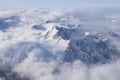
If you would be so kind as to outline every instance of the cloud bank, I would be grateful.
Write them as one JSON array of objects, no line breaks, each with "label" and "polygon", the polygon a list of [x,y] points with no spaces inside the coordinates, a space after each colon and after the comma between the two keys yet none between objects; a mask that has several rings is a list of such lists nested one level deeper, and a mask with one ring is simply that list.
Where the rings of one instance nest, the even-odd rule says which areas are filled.
[{"label": "cloud bank", "polygon": [[[76,9],[76,10],[69,9],[67,10],[57,10],[39,9],[36,9],[32,10],[23,10],[11,11],[13,10],[6,11],[2,11],[1,9],[0,20],[0,63],[0,80],[56,80],[117,80],[120,78],[119,73],[120,75],[120,69],[119,48],[120,50],[119,42],[120,38],[119,33],[119,11],[115,12],[115,10],[109,11],[109,9],[105,11],[103,10],[100,11],[96,10],[84,10],[86,11]],[[90,58],[97,58],[94,55],[101,59],[105,59],[107,57],[109,60],[108,62],[101,62],[86,64],[86,61],[82,61]],[[65,52],[69,49],[68,54],[69,56],[76,59],[72,61],[64,61],[65,56]],[[84,40],[83,45],[79,43],[80,44],[79,46],[77,42]],[[73,55],[70,53],[73,52],[78,55],[76,56],[81,58],[77,58]],[[107,54],[110,54],[111,58],[108,58],[109,56]],[[112,58],[114,56],[118,58],[112,59]],[[102,54],[102,51],[106,53],[106,54]],[[100,52],[98,50],[103,50]],[[108,52],[112,52],[113,53],[108,53]],[[98,47],[95,46],[97,45]],[[112,51],[107,51],[110,50]],[[105,58],[100,58],[103,57]]]}]

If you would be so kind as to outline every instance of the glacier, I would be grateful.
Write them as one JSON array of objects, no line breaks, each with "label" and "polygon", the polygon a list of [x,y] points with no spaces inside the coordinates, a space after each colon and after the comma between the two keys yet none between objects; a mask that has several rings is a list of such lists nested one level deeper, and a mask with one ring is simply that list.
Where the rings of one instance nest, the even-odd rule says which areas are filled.
[{"label": "glacier", "polygon": [[120,42],[119,44],[120,38],[120,12],[120,8],[90,9],[48,9],[37,8],[33,9],[28,9],[30,10],[22,9],[14,10],[10,9],[6,10],[0,10],[0,80],[117,80],[120,78],[119,73],[120,75]]}]

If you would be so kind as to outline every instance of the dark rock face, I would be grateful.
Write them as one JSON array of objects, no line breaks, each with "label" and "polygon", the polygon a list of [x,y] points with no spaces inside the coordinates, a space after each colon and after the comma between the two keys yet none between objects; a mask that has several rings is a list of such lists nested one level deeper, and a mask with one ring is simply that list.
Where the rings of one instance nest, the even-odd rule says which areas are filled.
[{"label": "dark rock face", "polygon": [[61,27],[56,27],[56,28],[58,31],[57,35],[61,36],[64,40],[69,40],[73,34],[73,33],[77,31],[77,29],[69,29]]},{"label": "dark rock face", "polygon": [[92,40],[88,39],[81,39],[83,40],[72,41],[69,43],[69,47],[66,49],[65,54],[64,60],[68,62],[72,62],[79,59],[80,60],[85,63],[89,64],[96,63],[103,63],[110,62],[108,61],[114,59],[112,58],[120,57],[120,52],[111,45],[112,44],[106,41],[107,42],[99,42],[97,43],[93,41],[95,40],[90,39]]},{"label": "dark rock face", "polygon": [[115,45],[112,45],[112,41],[108,38],[106,37],[109,36],[110,36],[110,38],[114,37],[115,38],[119,38],[118,34],[112,33],[111,32],[107,34],[101,33],[94,35],[91,34],[86,36],[84,35],[77,35],[75,36],[80,38],[72,38],[75,33],[77,34],[77,33],[79,34],[77,30],[74,29],[60,28],[58,30],[58,35],[62,37],[62,38],[66,40],[70,40],[69,46],[68,47],[65,51],[64,59],[62,59],[66,62],[72,62],[76,60],[80,60],[86,64],[91,64],[102,63],[106,63],[111,61],[112,60],[120,57],[120,53],[115,47]]},{"label": "dark rock face", "polygon": [[45,30],[45,28],[43,26],[39,25],[33,25],[32,29],[39,30]]},{"label": "dark rock face", "polygon": [[0,19],[0,30],[6,31],[5,30],[10,28],[11,27],[16,27],[19,23],[20,21],[18,16],[10,16],[12,17],[4,18]]}]

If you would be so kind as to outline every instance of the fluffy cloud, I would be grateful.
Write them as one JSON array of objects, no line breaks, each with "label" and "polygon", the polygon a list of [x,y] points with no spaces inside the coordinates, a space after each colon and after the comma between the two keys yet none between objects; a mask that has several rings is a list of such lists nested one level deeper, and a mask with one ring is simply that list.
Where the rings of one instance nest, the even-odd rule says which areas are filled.
[{"label": "fluffy cloud", "polygon": [[[67,45],[70,43],[69,36],[73,32],[79,27],[80,31],[79,31],[71,36],[76,40],[80,40],[81,36],[85,37],[88,36],[88,40],[92,38],[92,41],[100,42],[96,40],[95,40],[91,34],[95,34],[101,32],[101,31],[106,32],[110,31],[112,26],[108,27],[108,24],[105,23],[105,21],[109,21],[110,17],[109,18],[105,15],[110,15],[114,13],[108,14],[108,12],[103,14],[94,14],[98,11],[93,12],[95,13],[85,12],[80,12],[77,10],[57,10],[48,10],[50,11],[42,9],[40,10],[34,9],[36,10],[31,10],[27,11],[21,10],[17,12],[12,11],[14,15],[18,14],[17,15],[20,19],[15,26],[11,24],[7,26],[9,28],[5,28],[5,31],[0,30],[0,44],[1,42],[0,49],[0,80],[9,80],[13,79],[20,80],[117,80],[120,78],[119,73],[120,75],[120,60],[118,59],[114,60],[110,60],[110,61],[106,63],[86,64],[82,61],[80,60],[76,60],[72,62],[64,62],[63,57],[64,59],[64,52],[67,48],[71,46]],[[115,49],[116,47],[119,52],[119,36],[115,34],[111,34],[113,35],[118,37],[118,38],[114,37],[114,38],[104,34],[104,36],[100,36],[100,40],[104,42],[105,41],[109,38],[115,46],[114,47]],[[4,20],[4,17],[6,18],[10,13],[9,11],[1,11],[1,20]],[[65,27],[60,32],[61,36],[56,33],[60,33],[58,32],[55,26],[60,27]],[[38,25],[39,29],[40,30],[33,29],[33,25]],[[84,31],[92,32],[87,35],[84,35]],[[79,50],[79,45],[77,48],[75,44],[71,45]],[[66,38],[67,35],[68,39],[69,40],[65,40],[62,38]],[[4,21],[0,25],[4,24],[5,25]],[[105,26],[104,28],[99,26]],[[12,19],[13,23],[14,25],[14,19],[13,21]],[[79,32],[80,35],[78,35],[78,32]],[[88,51],[90,50],[87,47]],[[115,28],[114,31],[116,31]],[[109,25],[111,24],[110,22]]]}]

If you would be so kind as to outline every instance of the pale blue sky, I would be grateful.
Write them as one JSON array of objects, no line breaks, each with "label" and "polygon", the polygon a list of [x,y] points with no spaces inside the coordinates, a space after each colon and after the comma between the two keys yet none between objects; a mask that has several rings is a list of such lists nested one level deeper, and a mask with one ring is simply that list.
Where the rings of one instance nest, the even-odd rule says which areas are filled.
[{"label": "pale blue sky", "polygon": [[37,7],[46,8],[73,8],[88,7],[119,7],[120,5],[120,0],[0,0],[0,8],[4,9],[5,8],[33,8]]}]

